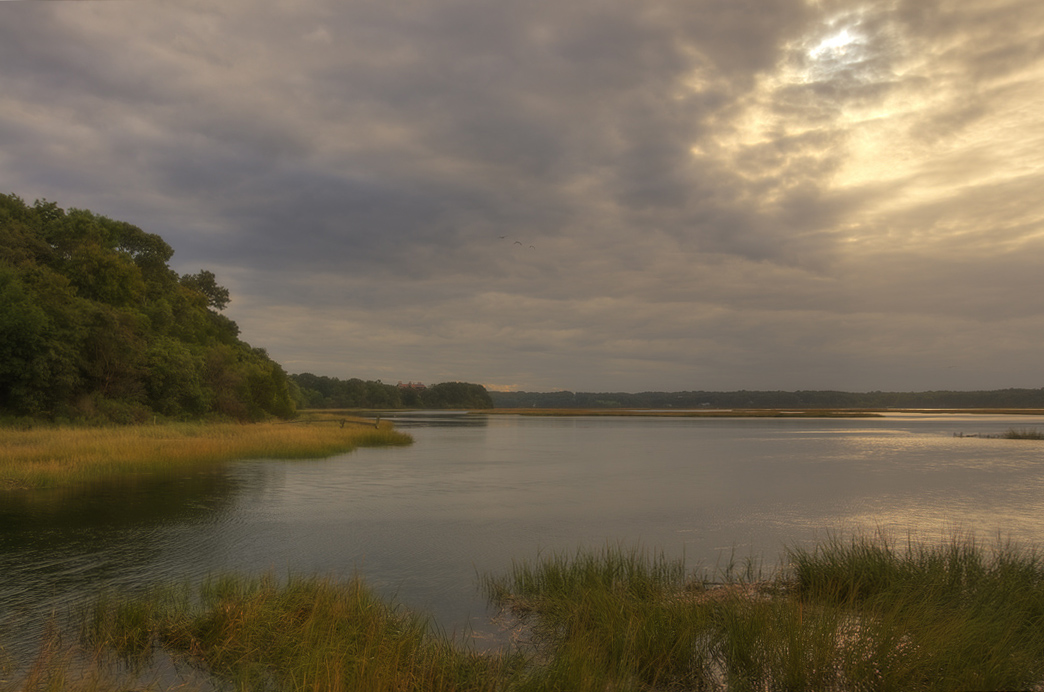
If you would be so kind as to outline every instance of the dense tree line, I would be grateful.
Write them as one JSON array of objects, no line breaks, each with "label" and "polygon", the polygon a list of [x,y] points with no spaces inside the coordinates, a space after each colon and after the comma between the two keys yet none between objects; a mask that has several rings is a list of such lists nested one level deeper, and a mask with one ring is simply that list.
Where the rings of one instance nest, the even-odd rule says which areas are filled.
[{"label": "dense tree line", "polygon": [[789,408],[798,409],[845,408],[1044,408],[1044,389],[1004,389],[985,391],[865,392],[821,391],[745,391],[720,392],[698,391],[624,393],[546,392],[493,392],[492,397],[496,408],[635,408],[658,409],[672,408],[687,409],[712,408]]},{"label": "dense tree line", "polygon": [[133,225],[76,209],[64,210],[44,199],[28,205],[15,195],[0,195],[0,414],[74,420],[136,422],[157,416],[181,418],[215,415],[251,421],[270,416],[288,417],[295,414],[291,385],[283,369],[264,352],[240,340],[238,325],[218,312],[229,302],[228,292],[210,271],[180,276],[167,266],[174,250],[157,235],[148,233]]},{"label": "dense tree line", "polygon": [[344,380],[332,377],[304,373],[290,376],[300,392],[298,403],[302,408],[351,408],[374,409],[418,408],[427,409],[484,409],[493,407],[493,402],[487,390],[481,385],[459,382],[440,383],[423,389],[385,384],[380,381],[365,381],[355,378]]}]

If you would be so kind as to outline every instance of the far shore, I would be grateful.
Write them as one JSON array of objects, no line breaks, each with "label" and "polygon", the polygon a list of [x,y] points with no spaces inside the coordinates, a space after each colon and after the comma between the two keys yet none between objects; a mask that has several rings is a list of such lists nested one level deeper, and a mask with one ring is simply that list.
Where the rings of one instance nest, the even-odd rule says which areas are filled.
[{"label": "far shore", "polygon": [[862,418],[883,417],[888,414],[956,414],[995,415],[1031,415],[1044,416],[1044,409],[1017,409],[1011,408],[997,409],[987,408],[965,409],[790,409],[681,409],[677,410],[659,409],[580,409],[558,408],[499,408],[494,409],[470,411],[476,414],[545,416],[623,416],[678,417],[741,418]]}]

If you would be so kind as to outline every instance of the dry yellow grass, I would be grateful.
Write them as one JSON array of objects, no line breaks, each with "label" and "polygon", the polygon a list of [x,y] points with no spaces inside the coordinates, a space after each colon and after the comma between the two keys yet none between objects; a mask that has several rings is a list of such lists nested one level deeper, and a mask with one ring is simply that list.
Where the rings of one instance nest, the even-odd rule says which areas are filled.
[{"label": "dry yellow grass", "polygon": [[372,421],[353,419],[315,419],[301,422],[271,422],[252,424],[220,423],[183,423],[105,428],[58,427],[23,430],[0,428],[0,489],[52,487],[84,482],[118,474],[155,471],[192,463],[212,463],[245,458],[317,458],[345,452],[360,446],[400,445],[412,443],[411,436],[395,431],[387,422],[376,428]]}]

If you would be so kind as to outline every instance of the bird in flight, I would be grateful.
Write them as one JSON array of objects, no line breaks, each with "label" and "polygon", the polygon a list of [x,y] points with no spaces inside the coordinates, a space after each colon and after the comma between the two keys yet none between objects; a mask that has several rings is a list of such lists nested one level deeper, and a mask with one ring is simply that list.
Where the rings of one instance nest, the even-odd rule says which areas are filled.
[{"label": "bird in flight", "polygon": [[522,245],[524,244],[519,241],[515,241],[514,244]]}]

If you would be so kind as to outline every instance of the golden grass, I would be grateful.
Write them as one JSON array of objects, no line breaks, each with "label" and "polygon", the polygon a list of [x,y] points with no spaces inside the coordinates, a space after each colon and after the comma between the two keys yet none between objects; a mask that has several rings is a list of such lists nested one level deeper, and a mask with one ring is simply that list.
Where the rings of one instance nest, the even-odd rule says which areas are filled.
[{"label": "golden grass", "polygon": [[121,474],[158,471],[178,466],[213,463],[246,458],[318,458],[350,451],[361,446],[401,445],[413,442],[410,436],[396,431],[386,422],[377,427],[369,420],[317,417],[305,421],[246,424],[228,423],[182,423],[104,428],[64,427],[23,430],[0,428],[0,489],[53,487],[90,481]]}]

